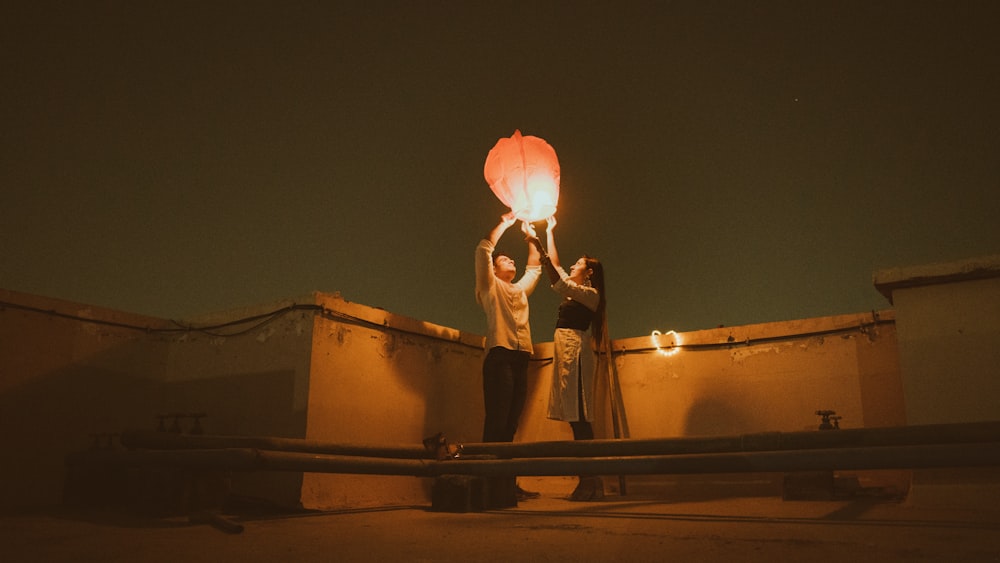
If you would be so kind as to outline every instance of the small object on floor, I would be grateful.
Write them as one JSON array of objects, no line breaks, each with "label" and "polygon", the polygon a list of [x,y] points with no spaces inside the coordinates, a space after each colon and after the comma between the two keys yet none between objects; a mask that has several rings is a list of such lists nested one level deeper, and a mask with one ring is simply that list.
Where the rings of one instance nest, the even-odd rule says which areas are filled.
[{"label": "small object on floor", "polygon": [[521,501],[538,498],[540,497],[540,493],[531,491],[528,491],[521,488],[519,484],[516,487],[516,497],[518,501]]},{"label": "small object on floor", "polygon": [[462,475],[441,475],[435,479],[432,489],[432,510],[450,512],[473,512],[485,510],[490,504],[486,480],[482,477]]},{"label": "small object on floor", "polygon": [[579,502],[600,500],[604,498],[603,482],[600,477],[582,477],[581,475],[578,485],[570,495],[569,500]]},{"label": "small object on floor", "polygon": [[208,524],[224,532],[232,534],[241,534],[244,530],[244,526],[224,516],[217,511],[205,510],[199,510],[189,515],[189,522],[193,524]]},{"label": "small object on floor", "polygon": [[461,454],[463,447],[462,445],[455,445],[449,444],[443,433],[440,432],[435,435],[425,438],[422,442],[426,451],[434,456],[436,460],[441,461],[449,459],[457,459]]},{"label": "small object on floor", "polygon": [[490,477],[446,474],[436,477],[432,489],[432,510],[450,512],[473,512],[516,507],[519,497],[514,476]]}]

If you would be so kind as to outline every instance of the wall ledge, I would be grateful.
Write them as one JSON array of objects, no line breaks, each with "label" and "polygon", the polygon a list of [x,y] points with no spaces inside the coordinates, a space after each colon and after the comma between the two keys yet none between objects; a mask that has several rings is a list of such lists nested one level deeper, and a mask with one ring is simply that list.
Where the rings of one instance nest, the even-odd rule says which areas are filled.
[{"label": "wall ledge", "polygon": [[879,324],[895,324],[895,312],[890,309],[877,311],[744,325],[685,332],[616,339],[611,343],[615,352],[641,352],[657,350],[668,352],[673,348],[693,350],[697,349],[730,348],[781,340],[791,340],[843,333],[868,331],[869,336],[873,338]]},{"label": "wall ledge", "polygon": [[889,302],[893,303],[892,295],[895,290],[930,285],[943,284],[1000,277],[1000,254],[943,263],[936,263],[914,266],[890,268],[877,271],[873,276],[873,282],[877,290],[887,298]]}]

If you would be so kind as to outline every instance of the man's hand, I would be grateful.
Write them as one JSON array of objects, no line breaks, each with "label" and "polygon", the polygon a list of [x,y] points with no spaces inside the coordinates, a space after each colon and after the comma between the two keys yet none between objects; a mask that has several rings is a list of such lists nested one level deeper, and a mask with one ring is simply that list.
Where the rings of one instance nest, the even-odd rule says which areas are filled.
[{"label": "man's hand", "polygon": [[512,211],[503,215],[502,215],[498,224],[486,235],[485,239],[490,241],[495,247],[503,233],[505,233],[508,228],[513,225],[516,220],[515,213]]}]

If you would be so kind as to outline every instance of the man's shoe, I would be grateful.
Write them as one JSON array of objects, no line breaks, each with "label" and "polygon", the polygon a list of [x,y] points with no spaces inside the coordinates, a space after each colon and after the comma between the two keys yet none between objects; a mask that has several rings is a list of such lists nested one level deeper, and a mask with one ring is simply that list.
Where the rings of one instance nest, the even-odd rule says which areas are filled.
[{"label": "man's shoe", "polygon": [[539,498],[540,494],[537,492],[527,491],[523,489],[518,485],[516,485],[516,497],[518,501],[522,501],[532,499]]}]

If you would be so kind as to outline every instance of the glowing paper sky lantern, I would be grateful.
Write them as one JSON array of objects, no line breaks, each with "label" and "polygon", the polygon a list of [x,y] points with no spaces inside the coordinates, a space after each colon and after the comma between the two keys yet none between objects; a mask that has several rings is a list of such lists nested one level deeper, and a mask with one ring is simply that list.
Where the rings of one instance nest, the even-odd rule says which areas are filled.
[{"label": "glowing paper sky lantern", "polygon": [[559,196],[560,169],[556,152],[545,140],[534,136],[522,136],[518,129],[510,138],[501,138],[488,154],[484,169],[485,179],[496,196],[513,211],[517,218],[530,222],[540,221],[555,213]]}]

